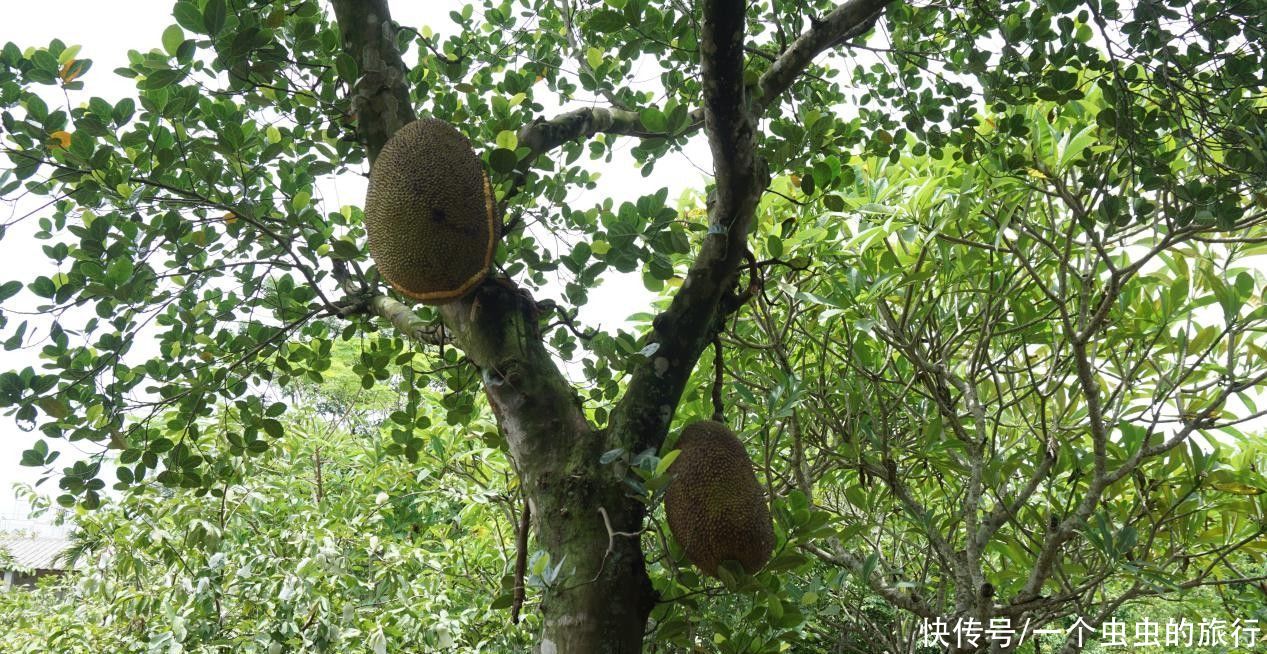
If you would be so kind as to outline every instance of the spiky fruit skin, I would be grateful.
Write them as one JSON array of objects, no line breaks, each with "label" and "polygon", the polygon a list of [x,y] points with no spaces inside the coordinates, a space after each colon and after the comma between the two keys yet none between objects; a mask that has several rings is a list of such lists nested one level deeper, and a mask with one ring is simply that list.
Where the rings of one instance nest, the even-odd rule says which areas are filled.
[{"label": "spiky fruit skin", "polygon": [[452,126],[439,119],[425,118],[406,124],[388,140],[372,166],[364,214],[370,253],[383,277],[399,292],[422,302],[440,304],[466,295],[487,276],[501,229],[488,176],[468,140]]},{"label": "spiky fruit skin", "polygon": [[669,528],[690,561],[706,574],[716,577],[719,563],[729,560],[737,561],[748,574],[755,574],[768,562],[775,543],[771,516],[752,464],[742,443],[729,428],[717,421],[698,421],[685,427],[677,444],[680,453],[667,470],[673,478],[667,489],[664,502]]}]

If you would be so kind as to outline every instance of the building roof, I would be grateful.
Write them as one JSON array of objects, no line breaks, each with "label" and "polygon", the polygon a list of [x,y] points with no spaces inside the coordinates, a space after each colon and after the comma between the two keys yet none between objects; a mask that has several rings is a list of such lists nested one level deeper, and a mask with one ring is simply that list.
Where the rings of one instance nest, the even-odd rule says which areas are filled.
[{"label": "building roof", "polygon": [[13,559],[14,563],[4,564],[4,557],[0,555],[0,570],[7,568],[15,568],[21,570],[64,570],[69,567],[65,561],[60,560],[60,555],[69,547],[69,542],[66,538],[43,536],[31,536],[8,534],[0,534],[0,550]]}]

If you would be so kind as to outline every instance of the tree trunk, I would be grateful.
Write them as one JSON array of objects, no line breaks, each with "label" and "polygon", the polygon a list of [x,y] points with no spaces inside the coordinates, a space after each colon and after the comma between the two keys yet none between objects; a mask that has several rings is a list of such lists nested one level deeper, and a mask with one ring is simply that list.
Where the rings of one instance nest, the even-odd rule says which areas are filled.
[{"label": "tree trunk", "polygon": [[537,651],[542,654],[585,653],[635,653],[641,651],[644,628],[656,598],[645,569],[639,534],[646,511],[641,503],[629,497],[617,466],[601,466],[599,460],[606,447],[605,434],[589,425],[581,408],[581,401],[558,370],[538,334],[535,304],[521,291],[503,282],[488,282],[470,297],[442,307],[442,312],[460,347],[481,367],[486,394],[507,441],[525,494],[529,499],[538,545],[550,554],[549,569],[559,571],[549,581],[540,609],[544,625]]}]

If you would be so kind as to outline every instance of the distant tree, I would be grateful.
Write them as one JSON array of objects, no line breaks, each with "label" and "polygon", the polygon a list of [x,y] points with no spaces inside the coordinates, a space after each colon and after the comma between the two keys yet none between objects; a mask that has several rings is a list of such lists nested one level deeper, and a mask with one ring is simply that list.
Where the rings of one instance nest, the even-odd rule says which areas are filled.
[{"label": "distant tree", "polygon": [[[1264,207],[1252,207],[1232,225],[1184,217],[1174,190],[1139,191],[1123,175],[1119,160],[1129,154],[1100,145],[1103,127],[1089,122],[1105,99],[1095,91],[1081,100],[989,116],[979,138],[991,147],[974,165],[927,157],[862,161],[855,181],[838,191],[846,216],[793,207],[770,211],[762,256],[807,264],[769,279],[753,303],[751,316],[723,334],[728,377],[740,386],[735,397],[774,473],[774,495],[806,496],[844,527],[835,539],[802,544],[805,552],[864,579],[869,589],[901,611],[899,620],[859,626],[888,651],[912,651],[924,620],[1008,620],[1013,625],[1068,627],[1077,615],[1096,628],[1129,601],[1213,585],[1250,596],[1261,607],[1266,558],[1267,441],[1241,428],[1258,416],[1267,357],[1258,334],[1267,323],[1261,268]],[[1195,171],[1199,164],[1181,159],[1175,170]],[[1260,609],[1234,618],[1267,620]]]},{"label": "distant tree", "polygon": [[[853,571],[890,603],[917,616],[953,608],[953,617],[1062,616],[1104,587],[1081,587],[1101,569],[1131,575],[1121,558],[1160,556],[1154,530],[1190,487],[1169,485],[1188,451],[1192,488],[1214,472],[1189,437],[1230,423],[1224,408],[1263,381],[1255,274],[1236,275],[1208,256],[1251,248],[1262,238],[1264,159],[1263,2],[909,4],[882,0],[681,3],[646,0],[491,2],[453,12],[454,36],[394,24],[385,0],[334,0],[332,19],[316,1],[178,0],[159,49],[133,53],[120,74],[137,79],[139,98],[50,107],[37,88],[81,89],[89,64],[64,44],[0,50],[0,103],[10,168],[0,178],[0,195],[45,198],[33,217],[58,274],[0,286],[0,298],[41,297],[36,320],[5,311],[6,347],[38,347],[45,364],[0,376],[0,405],[43,434],[23,460],[48,467],[56,454],[44,438],[97,443],[102,454],[62,470],[63,503],[100,504],[103,464],[115,461],[119,489],[149,480],[217,495],[233,460],[284,436],[283,405],[266,403],[258,389],[323,378],[335,339],[366,339],[357,369],[366,387],[398,378],[408,401],[391,415],[390,452],[417,460],[431,423],[419,385],[444,384],[445,421],[458,426],[477,419],[479,386],[499,426],[488,438],[509,453],[550,573],[540,598],[539,652],[640,652],[653,616],[658,640],[694,647],[694,624],[678,612],[700,581],[659,558],[650,577],[641,534],[664,481],[656,459],[676,418],[708,415],[701,356],[727,326],[771,319],[757,339],[720,340],[731,361],[775,355],[785,381],[751,381],[777,393],[727,413],[728,421],[767,435],[763,473],[780,517],[780,556],[756,580],[739,580],[751,608],[712,640],[726,652],[777,649],[781,638],[752,624],[800,624],[779,571],[800,565],[794,545]],[[395,131],[421,114],[456,124],[482,152],[507,221],[496,276],[465,298],[436,309],[404,305],[375,275],[365,252],[360,209],[313,202],[318,177],[364,169]],[[661,189],[629,204],[572,207],[568,190],[597,185],[589,165],[628,140],[645,168],[701,132],[711,148],[714,178],[704,212],[679,214]],[[816,485],[860,497],[860,511],[893,510],[945,575],[923,585],[944,595],[916,598],[871,552],[860,530],[828,522],[846,506]],[[873,207],[846,202],[859,180],[880,185],[876,158],[898,163],[907,155],[954,167],[960,187],[943,189],[940,168],[926,191],[959,201],[935,206],[914,192],[908,235],[875,224]],[[584,333],[573,318],[604,271],[639,272],[669,300],[639,334]],[[777,359],[808,303],[849,318],[794,337],[809,358]],[[1226,329],[1177,331],[1209,290]],[[795,286],[810,266],[838,285],[823,304]],[[839,388],[820,384],[815,412],[785,412],[813,399],[795,390],[830,369]],[[572,385],[556,362],[579,355],[586,384]],[[869,231],[848,234],[844,260],[816,247],[842,243],[847,218]],[[1023,580],[990,581],[992,570],[1029,562]],[[809,260],[784,259],[782,242],[799,234]],[[538,302],[529,295],[561,277],[562,297]],[[766,220],[780,193],[803,208]],[[858,247],[882,236],[887,254]],[[838,529],[840,548],[822,541]]]},{"label": "distant tree", "polygon": [[[6,654],[182,651],[205,652],[363,651],[519,651],[529,646],[527,630],[506,628],[504,607],[488,598],[499,596],[515,562],[512,497],[492,494],[488,480],[510,474],[506,457],[488,444],[467,437],[459,425],[429,428],[430,441],[413,464],[384,450],[385,435],[363,436],[373,422],[349,413],[323,414],[300,405],[283,416],[284,436],[258,455],[243,460],[221,455],[226,440],[218,427],[209,424],[195,445],[225,462],[215,492],[141,485],[95,511],[76,514],[69,553],[77,565],[69,576],[39,590],[0,594]],[[351,343],[335,345],[329,379],[321,385],[308,384],[292,399],[319,406],[337,400],[345,380],[360,381],[341,364],[358,353]],[[357,408],[389,413],[397,403],[372,391],[357,393]],[[435,392],[424,391],[434,407],[439,405]]]}]

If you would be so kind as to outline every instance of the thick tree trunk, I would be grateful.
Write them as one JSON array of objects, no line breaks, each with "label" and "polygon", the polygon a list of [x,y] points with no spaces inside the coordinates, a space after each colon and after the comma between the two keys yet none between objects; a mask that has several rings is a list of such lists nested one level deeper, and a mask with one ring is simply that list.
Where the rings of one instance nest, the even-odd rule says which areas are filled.
[{"label": "thick tree trunk", "polygon": [[[610,536],[598,509],[603,508],[613,523],[613,531],[636,531],[644,516],[640,506],[630,506],[621,489],[611,483],[597,490],[593,478],[580,477],[571,482],[566,478],[552,480],[541,485],[559,483],[560,487],[536,494],[535,505],[544,508],[545,516],[536,521],[538,539],[546,550],[563,558],[551,565],[562,564],[563,571],[543,601],[541,608],[544,626],[537,650],[540,654],[574,653],[634,654],[641,651],[645,626],[656,597],[645,569],[639,537]],[[616,512],[609,507],[626,505]]]},{"label": "thick tree trunk", "polygon": [[549,569],[559,569],[545,592],[540,609],[545,625],[537,648],[541,654],[586,653],[633,653],[641,651],[644,627],[656,599],[645,569],[638,532],[644,519],[644,506],[627,496],[627,490],[615,467],[598,463],[607,441],[585,419],[580,400],[555,366],[538,333],[535,306],[525,294],[502,282],[488,282],[470,297],[443,307],[445,322],[454,333],[458,345],[481,367],[486,394],[508,443],[523,488],[530,502],[537,543],[550,555]]}]

